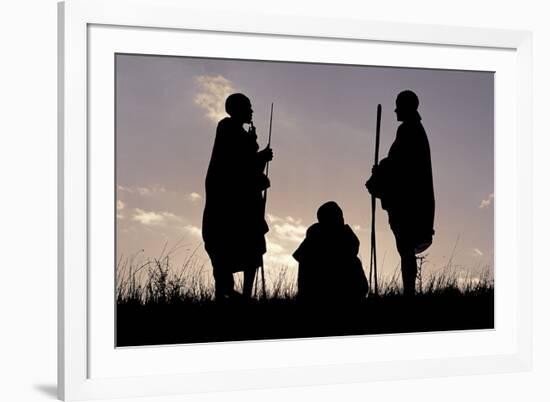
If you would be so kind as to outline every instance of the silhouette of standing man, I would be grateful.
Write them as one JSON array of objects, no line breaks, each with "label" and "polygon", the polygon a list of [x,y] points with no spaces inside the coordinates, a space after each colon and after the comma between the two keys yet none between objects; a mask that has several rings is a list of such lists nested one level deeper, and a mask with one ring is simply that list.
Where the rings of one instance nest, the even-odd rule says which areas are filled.
[{"label": "silhouette of standing man", "polygon": [[409,296],[414,295],[417,270],[416,255],[424,251],[431,245],[434,232],[434,221],[435,205],[430,150],[429,143],[418,112],[419,100],[414,92],[407,90],[402,92],[397,96],[395,113],[398,121],[402,122],[397,131],[396,137],[390,148],[387,158],[381,160],[378,166],[373,167],[372,175],[365,185],[370,193],[381,200],[382,206],[388,213],[390,226],[395,237],[397,249],[400,255],[404,295]]},{"label": "silhouette of standing man", "polygon": [[[244,271],[243,296],[250,298],[257,268],[261,265],[266,246],[264,235],[269,230],[264,217],[264,203],[262,192],[270,186],[269,180],[263,172],[268,161],[272,160],[273,153],[270,147],[258,152],[257,137],[252,122],[253,111],[250,100],[243,94],[237,93],[229,96],[225,103],[225,109],[229,116],[221,120],[218,124],[212,153],[205,182],[206,198],[203,216],[202,231],[205,248],[212,262],[215,285],[215,296],[218,301],[239,295],[234,289],[233,272]],[[251,128],[248,132],[242,127],[246,123],[251,124]]]}]

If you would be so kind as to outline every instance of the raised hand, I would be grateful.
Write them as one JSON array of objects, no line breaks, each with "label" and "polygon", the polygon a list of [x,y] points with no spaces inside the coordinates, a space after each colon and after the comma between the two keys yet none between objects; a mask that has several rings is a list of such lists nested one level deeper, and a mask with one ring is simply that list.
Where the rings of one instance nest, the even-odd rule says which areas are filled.
[{"label": "raised hand", "polygon": [[269,147],[267,147],[258,153],[261,159],[265,162],[268,162],[272,160],[273,158],[273,150]]}]

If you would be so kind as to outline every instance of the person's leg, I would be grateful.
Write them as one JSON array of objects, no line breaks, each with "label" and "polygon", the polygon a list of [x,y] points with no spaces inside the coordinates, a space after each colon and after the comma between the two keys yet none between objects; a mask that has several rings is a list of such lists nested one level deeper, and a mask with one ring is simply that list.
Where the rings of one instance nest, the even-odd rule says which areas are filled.
[{"label": "person's leg", "polygon": [[415,257],[414,246],[410,246],[410,242],[408,242],[404,239],[397,239],[397,243],[398,251],[400,255],[401,259],[401,268],[403,284],[404,294],[406,296],[413,296],[415,293],[415,288],[417,272],[416,255]]},{"label": "person's leg", "polygon": [[246,298],[251,298],[257,269],[256,267],[252,268],[248,268],[244,270],[243,291],[243,296]]},{"label": "person's leg", "polygon": [[212,262],[213,266],[213,271],[215,282],[215,296],[216,300],[222,300],[225,296],[229,296],[233,293],[234,287],[234,280],[233,275],[229,267],[222,263],[218,262],[216,263]]},{"label": "person's leg", "polygon": [[406,253],[406,255],[401,257],[402,263],[402,274],[404,286],[404,296],[415,296],[415,288],[417,272],[416,258],[414,254],[414,250],[410,250],[412,251]]}]

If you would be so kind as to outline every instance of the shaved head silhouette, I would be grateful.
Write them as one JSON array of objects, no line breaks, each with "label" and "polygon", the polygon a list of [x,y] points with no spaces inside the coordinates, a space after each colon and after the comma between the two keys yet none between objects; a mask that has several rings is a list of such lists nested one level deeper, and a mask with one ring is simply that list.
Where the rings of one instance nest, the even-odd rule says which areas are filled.
[{"label": "shaved head silhouette", "polygon": [[406,90],[399,93],[396,100],[396,106],[405,110],[417,110],[419,105],[419,100],[417,96],[412,90]]},{"label": "shaved head silhouette", "polygon": [[396,102],[396,107],[395,111],[397,115],[397,121],[414,120],[420,120],[421,118],[417,110],[419,106],[419,98],[413,91],[409,90],[404,90],[397,95]]},{"label": "shaved head silhouette", "polygon": [[243,110],[245,110],[250,107],[251,103],[248,97],[241,93],[235,93],[228,96],[225,102],[225,109],[228,114],[232,117],[236,115],[242,114]]}]

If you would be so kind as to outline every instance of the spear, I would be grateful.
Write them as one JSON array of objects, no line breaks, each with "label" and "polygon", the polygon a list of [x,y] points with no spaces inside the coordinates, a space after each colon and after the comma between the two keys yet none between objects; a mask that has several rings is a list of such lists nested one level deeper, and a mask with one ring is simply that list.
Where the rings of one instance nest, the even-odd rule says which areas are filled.
[{"label": "spear", "polygon": [[[260,268],[262,287],[262,293],[264,300],[266,297],[265,278],[263,257]],[[273,101],[271,106],[269,126],[269,130],[267,148],[271,147],[272,124],[273,114]],[[263,195],[264,205],[264,217],[265,215],[267,201],[268,189],[266,188]],[[266,164],[266,177],[269,178],[269,160]]]},{"label": "spear", "polygon": [[[273,103],[272,101],[271,107],[270,118],[269,127],[268,142],[267,147],[270,148],[271,144],[272,125],[273,111]],[[266,175],[268,178],[269,174],[269,160],[266,164]],[[267,201],[267,187],[264,191],[264,198],[265,204]]]},{"label": "spear", "polygon": [[[371,194],[371,210],[372,214],[371,221],[371,254],[369,276],[369,285],[373,283],[373,275],[374,277],[374,295],[378,295],[377,261],[376,250],[376,241],[375,222],[376,200],[375,196]],[[377,167],[379,162],[379,152],[380,134],[381,114],[382,108],[380,104],[378,104],[377,109],[376,135],[375,144],[375,157],[374,166]]]}]

